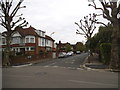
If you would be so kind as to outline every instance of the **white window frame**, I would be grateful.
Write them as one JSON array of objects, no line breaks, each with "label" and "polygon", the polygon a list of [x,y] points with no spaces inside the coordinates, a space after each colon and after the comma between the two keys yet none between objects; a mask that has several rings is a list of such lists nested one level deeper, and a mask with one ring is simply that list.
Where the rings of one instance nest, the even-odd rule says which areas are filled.
[{"label": "white window frame", "polygon": [[[35,43],[35,36],[26,36],[25,39],[25,43]],[[31,39],[34,39],[32,42]],[[27,40],[28,38],[28,42]]]},{"label": "white window frame", "polygon": [[[7,39],[3,38],[0,40],[2,41],[2,45],[6,45],[6,40]],[[4,40],[4,44],[3,42]]]}]

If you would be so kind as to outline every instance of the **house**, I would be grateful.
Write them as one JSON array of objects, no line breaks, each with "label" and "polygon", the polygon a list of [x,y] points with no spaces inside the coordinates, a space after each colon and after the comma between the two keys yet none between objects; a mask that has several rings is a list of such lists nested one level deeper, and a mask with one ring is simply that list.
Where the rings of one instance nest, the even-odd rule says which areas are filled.
[{"label": "house", "polygon": [[[61,42],[60,40],[58,44],[57,42],[57,52],[67,52],[66,49],[67,44],[68,45],[71,46],[71,44],[67,42],[68,43],[61,43]],[[72,50],[72,47],[71,48]]]},{"label": "house", "polygon": [[[70,50],[73,51],[75,53],[76,51],[81,51],[82,52],[85,49],[85,47],[82,42],[78,42],[76,44],[71,44],[67,42],[67,43],[61,43],[61,41],[59,41],[59,43],[57,43],[57,53],[59,53],[59,52],[66,52]],[[68,48],[67,48],[68,47]],[[67,50],[68,49],[68,50]]]},{"label": "house", "polygon": [[85,49],[85,45],[81,42],[77,42],[76,44],[72,44],[73,50],[74,52],[79,51],[83,52]]},{"label": "house", "polygon": [[[12,51],[16,52],[14,53],[19,53],[33,55],[38,55],[40,51],[44,51],[42,52],[49,51],[54,51],[54,43],[55,39],[54,41],[50,36],[46,35],[45,36],[45,31],[39,30],[36,29],[31,26],[28,28],[19,28],[13,33],[11,47]],[[1,44],[3,49],[3,52],[6,46],[6,42],[5,37],[2,36],[0,42],[1,40]]]}]

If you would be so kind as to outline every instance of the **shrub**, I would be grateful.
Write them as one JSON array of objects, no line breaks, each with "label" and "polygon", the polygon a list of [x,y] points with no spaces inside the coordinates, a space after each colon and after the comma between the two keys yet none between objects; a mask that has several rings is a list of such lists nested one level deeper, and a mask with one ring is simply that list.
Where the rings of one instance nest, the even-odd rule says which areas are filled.
[{"label": "shrub", "polygon": [[22,55],[24,54],[21,52],[17,52],[16,55],[19,55],[17,56]]},{"label": "shrub", "polygon": [[39,56],[40,54],[41,56],[45,54],[44,53],[41,49],[39,52]]},{"label": "shrub", "polygon": [[100,46],[101,59],[103,59],[101,61],[105,64],[109,64],[110,63],[111,53],[111,43],[102,43]]}]

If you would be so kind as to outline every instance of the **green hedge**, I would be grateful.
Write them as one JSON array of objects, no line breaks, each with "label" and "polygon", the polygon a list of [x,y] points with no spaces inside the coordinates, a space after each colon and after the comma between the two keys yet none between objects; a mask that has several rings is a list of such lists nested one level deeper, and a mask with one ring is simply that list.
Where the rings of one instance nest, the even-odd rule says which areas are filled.
[{"label": "green hedge", "polygon": [[101,61],[105,64],[109,64],[110,63],[111,55],[111,43],[102,43],[100,46],[101,59],[103,59]]}]

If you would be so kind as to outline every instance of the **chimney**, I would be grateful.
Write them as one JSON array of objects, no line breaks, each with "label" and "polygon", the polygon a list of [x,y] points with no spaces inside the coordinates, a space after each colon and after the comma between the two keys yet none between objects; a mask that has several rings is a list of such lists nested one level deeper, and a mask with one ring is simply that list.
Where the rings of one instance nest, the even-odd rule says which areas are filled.
[{"label": "chimney", "polygon": [[61,41],[59,41],[59,44],[61,44]]}]

